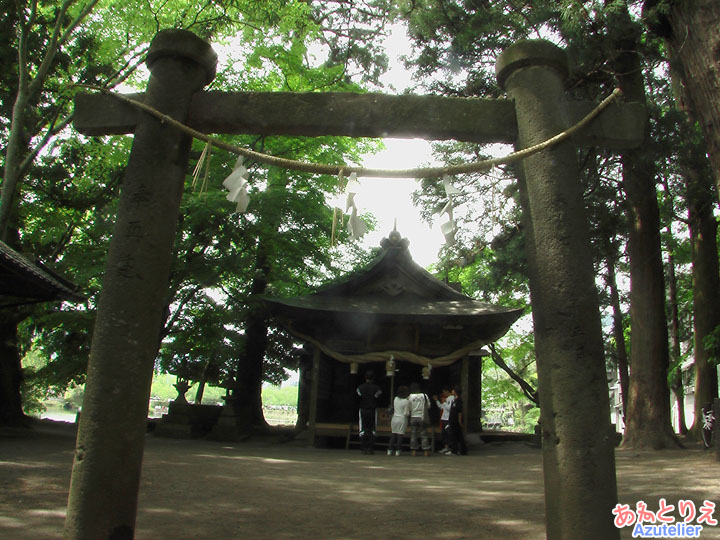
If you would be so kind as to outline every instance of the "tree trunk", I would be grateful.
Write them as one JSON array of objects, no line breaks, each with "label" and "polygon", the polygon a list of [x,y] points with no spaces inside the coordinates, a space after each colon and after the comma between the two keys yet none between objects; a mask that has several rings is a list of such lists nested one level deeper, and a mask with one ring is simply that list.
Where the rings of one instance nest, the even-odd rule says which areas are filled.
[{"label": "tree trunk", "polygon": [[620,305],[615,268],[616,261],[612,258],[607,258],[608,278],[607,283],[610,290],[610,298],[613,315],[613,335],[615,339],[618,371],[620,383],[623,415],[623,422],[627,413],[627,405],[629,390],[629,368],[626,344],[624,334],[623,315]]},{"label": "tree trunk", "polygon": [[717,371],[704,347],[703,341],[720,323],[720,277],[718,261],[717,230],[717,223],[713,213],[713,201],[710,177],[703,174],[695,168],[686,167],[688,209],[692,254],[694,351],[695,367],[695,402],[694,406],[695,420],[691,431],[699,437],[702,426],[702,407],[711,403],[718,395]]},{"label": "tree trunk", "polygon": [[[720,196],[720,31],[720,3],[716,0],[676,0],[671,2],[670,16],[660,15],[662,23],[655,28],[666,38],[671,54],[671,63],[680,75],[687,105],[700,125],[708,148],[715,184],[718,188],[717,195]],[[658,2],[646,1],[645,6],[647,14],[653,13],[648,9]]]},{"label": "tree trunk", "polygon": [[17,345],[17,327],[18,321],[16,317],[5,315],[0,321],[0,426],[26,426],[26,419],[23,413],[21,391],[22,373],[21,360]]},{"label": "tree trunk", "polygon": [[249,312],[245,327],[245,350],[239,361],[233,396],[235,400],[235,411],[239,418],[239,429],[248,428],[252,426],[267,427],[262,408],[263,365],[268,341],[268,326],[266,310],[261,299],[267,288],[271,271],[271,257],[273,237],[278,231],[284,209],[283,203],[273,199],[280,196],[284,200],[287,181],[287,173],[271,170],[268,186],[265,196],[268,200],[267,211],[259,213],[263,217],[262,230],[266,232],[258,239],[255,263],[255,272],[248,301],[250,305]]},{"label": "tree trunk", "polygon": [[4,172],[0,197],[0,240],[7,242],[8,230],[15,208],[17,186],[21,177],[20,163],[23,157],[23,153],[27,151],[27,146],[23,140],[22,134],[24,130],[25,116],[24,110],[27,103],[24,94],[19,91],[13,109],[13,116],[11,120],[9,137],[5,154]]},{"label": "tree trunk", "polygon": [[[681,361],[680,328],[677,293],[677,283],[674,254],[676,247],[676,242],[670,225],[666,226],[668,259],[667,263],[669,312],[670,324],[670,371],[668,375],[668,383],[676,401],[678,413],[678,433],[685,436],[688,430],[685,419],[685,399],[682,366]],[[665,193],[670,194],[671,192],[667,179],[663,177],[662,181]],[[671,216],[675,212],[674,205],[671,200],[670,209]]]},{"label": "tree trunk", "polygon": [[676,446],[671,426],[667,373],[669,365],[668,337],[665,316],[664,282],[660,257],[659,219],[655,190],[636,156],[625,154],[623,158],[625,190],[628,196],[629,222],[631,226],[629,248],[631,281],[630,302],[632,336],[631,359],[631,371],[626,418],[626,428],[623,447],[659,449]]},{"label": "tree trunk", "polygon": [[195,404],[201,404],[202,402],[207,381],[207,376],[208,370],[213,362],[215,361],[215,356],[208,359],[202,371],[200,379],[198,382],[198,387],[196,392],[195,401],[194,399]]},{"label": "tree trunk", "polygon": [[[717,367],[713,366],[704,345],[704,340],[720,323],[720,311],[716,308],[720,302],[720,280],[717,245],[717,223],[713,213],[714,201],[713,190],[712,157],[705,145],[713,142],[708,139],[702,140],[693,133],[699,111],[693,109],[694,98],[688,85],[684,85],[678,93],[679,107],[688,114],[690,120],[680,162],[685,176],[692,259],[693,293],[693,324],[695,385],[694,406],[694,422],[691,432],[693,436],[700,438],[702,427],[702,408],[718,397]],[[709,170],[705,165],[708,153],[711,158]],[[673,69],[678,72],[678,62],[673,62]],[[716,52],[720,59],[720,48]],[[715,42],[720,47],[720,39]]]},{"label": "tree trunk", "polygon": [[267,285],[267,276],[258,269],[252,285],[252,295],[250,301],[257,304],[251,308],[245,327],[245,337],[246,343],[244,353],[239,360],[235,385],[233,392],[235,411],[238,418],[238,428],[242,431],[255,427],[267,427],[262,408],[262,396],[263,366],[267,344],[267,337],[268,331],[267,316],[258,296],[265,292]]},{"label": "tree trunk", "polygon": [[[673,253],[674,249],[674,245],[670,245],[668,251],[668,288],[670,319],[671,353],[671,363],[672,367],[668,377],[670,388],[675,398],[678,412],[678,432],[682,435],[686,435],[688,430],[685,419],[684,390],[682,371],[680,342],[679,335],[679,321],[677,291],[677,282],[675,268],[675,262]],[[668,236],[672,239],[672,232],[668,226]]]},{"label": "tree trunk", "polygon": [[313,363],[311,354],[301,354],[299,361],[298,401],[297,404],[297,421],[295,427],[296,431],[303,431],[308,429],[308,423],[310,419],[310,409],[312,382],[313,373],[312,372]]},{"label": "tree trunk", "polygon": [[204,374],[198,382],[198,386],[195,397],[194,403],[200,405],[202,401],[206,384],[206,379]]},{"label": "tree trunk", "polygon": [[[667,381],[669,362],[668,339],[665,312],[665,292],[661,252],[659,212],[655,187],[655,168],[653,156],[649,156],[646,148],[624,151],[622,157],[623,183],[627,198],[628,223],[630,227],[629,242],[630,273],[631,277],[630,304],[632,336],[629,395],[626,419],[626,428],[623,447],[659,449],[677,446],[670,420],[669,391]],[[645,89],[639,52],[640,29],[625,11],[615,13],[611,24],[610,35],[613,57],[611,61],[621,90],[629,101],[646,104]]]}]

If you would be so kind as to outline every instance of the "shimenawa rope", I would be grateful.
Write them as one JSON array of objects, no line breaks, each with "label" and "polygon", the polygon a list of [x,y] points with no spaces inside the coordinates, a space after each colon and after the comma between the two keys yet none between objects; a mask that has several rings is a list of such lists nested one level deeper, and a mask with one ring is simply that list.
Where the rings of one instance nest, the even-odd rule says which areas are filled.
[{"label": "shimenawa rope", "polygon": [[200,140],[237,155],[249,158],[257,162],[297,171],[336,176],[342,172],[346,174],[356,173],[358,177],[409,178],[430,178],[487,171],[496,165],[507,164],[522,159],[562,142],[584,127],[604,110],[610,103],[621,95],[621,90],[617,88],[603,100],[587,115],[573,126],[541,143],[509,154],[505,156],[460,165],[406,169],[378,169],[353,166],[310,163],[287,159],[261,153],[227,143],[198,131],[139,101],[103,88],[90,85],[77,85],[103,92],[153,115],[162,121]]}]

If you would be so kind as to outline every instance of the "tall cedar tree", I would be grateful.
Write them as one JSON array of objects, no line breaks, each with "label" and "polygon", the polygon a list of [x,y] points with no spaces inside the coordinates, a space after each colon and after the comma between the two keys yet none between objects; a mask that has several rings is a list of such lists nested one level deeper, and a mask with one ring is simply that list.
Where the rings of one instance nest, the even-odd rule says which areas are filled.
[{"label": "tall cedar tree", "polygon": [[[667,375],[669,364],[668,333],[665,312],[665,288],[661,255],[659,211],[655,185],[656,177],[655,156],[640,148],[624,151],[622,155],[623,183],[627,199],[628,221],[630,225],[629,248],[631,283],[630,299],[632,338],[630,367],[631,373],[627,408],[626,429],[623,445],[627,447],[660,449],[677,445],[671,425]],[[628,100],[647,105],[639,51],[643,28],[631,18],[626,5],[621,9],[613,9],[608,20],[608,33],[613,55],[611,62],[620,87]]]},{"label": "tall cedar tree", "polygon": [[720,31],[720,3],[715,0],[644,0],[643,12],[649,27],[666,40],[669,50],[669,60],[680,77],[683,90],[683,96],[692,112],[692,120],[698,122],[705,138],[718,196],[720,196]]},{"label": "tall cedar tree", "polygon": [[[583,87],[605,87],[619,83],[629,101],[645,102],[641,57],[642,28],[630,18],[627,3],[617,1],[596,5],[592,11],[578,4],[536,3],[523,19],[515,4],[506,3],[462,9],[450,2],[414,2],[408,9],[407,14],[416,43],[421,47],[416,63],[420,74],[447,73],[448,77],[435,76],[433,89],[464,95],[484,90],[485,95],[493,93],[492,75],[487,73],[483,60],[492,57],[512,39],[543,36],[543,32],[552,29],[565,40],[578,68],[571,83],[574,93],[580,93]],[[659,222],[655,188],[654,161],[657,157],[640,149],[623,153],[623,186],[627,195],[631,228],[630,253],[633,289],[631,293],[633,373],[637,374],[634,391],[630,382],[629,395],[635,394],[634,404],[628,407],[628,445],[647,447],[663,447],[674,444],[670,421],[666,375],[668,362],[667,331],[664,315],[664,285],[660,255]],[[451,77],[451,71],[465,76]]]}]

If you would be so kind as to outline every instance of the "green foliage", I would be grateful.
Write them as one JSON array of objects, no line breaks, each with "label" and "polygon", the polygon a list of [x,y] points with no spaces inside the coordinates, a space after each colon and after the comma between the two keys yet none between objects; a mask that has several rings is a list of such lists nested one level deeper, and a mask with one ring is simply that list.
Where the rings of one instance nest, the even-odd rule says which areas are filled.
[{"label": "green foliage", "polygon": [[[247,329],[263,308],[260,295],[291,296],[306,293],[310,288],[340,273],[329,239],[332,211],[324,200],[337,189],[337,178],[324,176],[317,177],[274,168],[261,168],[249,162],[251,202],[245,215],[232,215],[219,180],[229,174],[235,157],[217,156],[211,160],[210,178],[217,178],[203,192],[195,191],[185,197],[176,250],[176,261],[171,276],[171,290],[174,296],[168,304],[168,315],[158,362],[159,369],[193,381],[204,377],[213,384],[232,385],[239,362],[245,362]],[[370,148],[366,143],[344,138],[317,137],[310,140],[285,137],[273,137],[261,139],[262,149],[269,153],[313,161],[338,162],[356,158],[356,152]],[[286,378],[286,368],[295,369],[294,341],[284,330],[269,329],[263,372],[264,380],[278,384]]]},{"label": "green foliage", "polygon": [[64,398],[65,403],[74,408],[78,408],[82,407],[83,398],[84,394],[84,386],[73,386],[66,391]]},{"label": "green foliage", "polygon": [[[82,305],[36,306],[19,329],[25,355],[27,404],[76,385],[84,380],[96,303],[131,139],[127,137],[86,138],[56,127],[71,110],[75,82],[111,87],[123,81],[143,88],[147,74],[135,75],[153,35],[163,28],[185,28],[218,43],[228,43],[229,57],[222,62],[212,88],[253,91],[363,91],[348,73],[354,67],[364,80],[374,80],[385,68],[384,54],[372,40],[382,34],[382,26],[354,25],[354,18],[366,16],[364,9],[384,10],[382,1],[318,6],[295,0],[208,2],[150,1],[141,7],[112,0],[100,0],[93,13],[60,44],[52,66],[21,119],[28,144],[40,141],[19,191],[17,217],[20,245],[78,285],[89,300]],[[259,271],[266,273],[267,293],[282,296],[298,294],[337,275],[348,263],[329,242],[332,210],[325,200],[338,190],[336,179],[261,168],[250,162],[252,201],[247,215],[234,215],[220,184],[236,160],[216,152],[211,159],[208,189],[192,188],[188,178],[178,230],[164,326],[159,339],[158,368],[188,379],[223,385],[232,379],[245,346],[246,323],[260,301],[251,288]],[[20,67],[34,74],[46,52],[57,11],[55,3],[39,1],[36,19],[30,21],[27,66],[18,66],[17,48],[28,13],[4,0],[9,16],[1,24],[8,30],[0,41],[3,70],[0,88],[0,140],[8,141]],[[375,142],[345,138],[225,137],[229,141],[286,157],[329,163],[352,163],[377,146]],[[283,331],[271,330],[264,377],[277,384],[286,377],[285,368],[294,368],[294,341]],[[70,2],[67,25],[82,4]],[[265,262],[258,266],[258,250],[263,245]],[[316,54],[328,56],[324,61],[313,59]],[[273,182],[282,189],[268,189]],[[339,240],[348,240],[344,230]]]},{"label": "green foliage", "polygon": [[223,309],[204,294],[198,293],[199,297],[188,302],[182,310],[175,313],[175,318],[167,339],[160,349],[156,364],[158,369],[172,374],[185,381],[199,381],[203,380],[209,384],[220,384],[229,378],[228,365],[234,358],[234,351],[242,346],[243,338],[232,326],[232,320]]},{"label": "green foliage", "polygon": [[266,386],[263,387],[262,396],[263,405],[283,406],[296,407],[298,400],[298,385],[286,386]]},{"label": "green foliage", "polygon": [[35,384],[32,378],[35,372],[45,365],[46,360],[40,352],[36,350],[28,353],[23,360],[23,380],[21,388],[22,401],[25,414],[32,415],[38,414],[45,410],[43,402],[48,396],[48,387],[45,385]]},{"label": "green foliage", "polygon": [[344,77],[365,82],[377,82],[379,76],[387,67],[387,57],[379,45],[387,24],[393,20],[392,9],[394,3],[389,0],[358,0],[351,2],[340,0],[328,0],[324,2],[312,3],[311,19],[317,26],[320,39],[328,51],[327,66],[343,66]]},{"label": "green foliage", "polygon": [[710,365],[717,366],[720,362],[720,326],[716,326],[712,333],[708,334],[703,341],[703,346],[708,355],[708,362]]},{"label": "green foliage", "polygon": [[26,319],[21,328],[23,334],[31,336],[33,346],[29,352],[42,359],[42,365],[37,365],[26,377],[28,383],[45,387],[50,392],[61,393],[67,386],[84,383],[90,344],[90,334],[88,330],[94,322],[94,312],[82,309],[64,309],[55,311],[48,311]]},{"label": "green foliage", "polygon": [[[416,49],[407,60],[424,90],[451,96],[501,96],[493,75],[496,54],[519,38],[548,38],[566,47],[575,67],[568,85],[570,98],[595,99],[616,84],[612,69],[617,35],[639,28],[634,9],[627,25],[612,24],[634,3],[617,0],[602,2],[538,1],[528,10],[523,3],[419,0],[394,2],[379,0],[309,2],[298,0],[183,2],[178,0],[148,1],[141,6],[116,0],[101,0],[90,15],[55,52],[48,75],[29,100],[20,125],[30,165],[23,171],[15,214],[18,245],[79,285],[88,298],[86,303],[35,306],[19,328],[26,372],[26,407],[83,382],[96,304],[130,143],[129,137],[84,138],[62,127],[71,114],[76,82],[111,87],[123,82],[143,88],[147,74],[137,72],[150,40],[160,28],[186,28],[226,46],[212,90],[361,92],[373,87],[388,62],[378,44],[388,24],[397,18],[406,21]],[[343,231],[338,248],[330,246],[331,207],[326,201],[340,189],[335,178],[268,169],[249,161],[251,202],[246,215],[234,215],[220,185],[236,158],[216,152],[211,159],[208,189],[193,188],[188,177],[178,230],[157,368],[187,379],[227,385],[246,351],[248,325],[261,310],[261,295],[295,296],[332,279],[369,257],[348,243]],[[436,270],[474,297],[511,306],[529,305],[523,226],[512,168],[454,179],[463,192],[456,202],[456,218],[460,227],[457,246],[446,250]],[[650,155],[663,157],[658,167],[668,184],[659,197],[666,232],[665,243],[679,265],[678,280],[683,339],[691,333],[692,290],[689,249],[679,215],[686,210],[682,164],[704,159],[697,130],[684,129],[657,39],[643,32],[636,53],[642,58],[647,85],[650,136],[642,148]],[[578,152],[598,272],[609,259],[624,276],[628,227],[620,181],[622,170],[616,155],[595,148]],[[38,74],[58,12],[58,2],[40,1],[30,33],[26,66],[18,65],[18,45],[29,6],[0,0],[5,16],[0,23],[0,146],[7,149],[21,69]],[[225,137],[227,141],[281,156],[328,163],[354,163],[379,143],[341,138]],[[263,378],[278,384],[294,366],[294,341],[283,331],[270,328]],[[499,150],[466,143],[440,143],[433,150],[447,164],[479,159]],[[516,385],[490,366],[485,396],[492,404],[521,403]],[[512,366],[533,380],[530,340],[509,338],[504,352]],[[424,182],[416,197],[428,219],[445,205],[445,196],[437,179]],[[70,2],[63,28],[79,13],[83,3]],[[203,145],[195,143],[192,162],[199,157]],[[708,346],[717,350],[715,333],[707,339]]]},{"label": "green foliage", "polygon": [[[178,396],[178,392],[174,385],[178,382],[178,377],[169,374],[154,372],[151,390],[151,400],[156,400],[162,402],[169,402],[175,400]],[[225,394],[225,389],[212,386],[206,386],[204,390],[202,404],[223,404],[222,398]],[[185,395],[188,401],[194,401],[198,386],[197,383],[192,385]]]},{"label": "green foliage", "polygon": [[546,29],[559,18],[558,2],[533,2],[531,10],[522,4],[510,2],[453,2],[429,0],[415,0],[401,3],[400,16],[407,21],[410,35],[417,47],[417,54],[407,63],[414,67],[418,78],[428,90],[445,95],[480,96],[498,96],[500,91],[495,82],[494,71],[494,60],[501,51],[519,39],[545,37],[551,34]]},{"label": "green foliage", "polygon": [[[496,302],[514,306],[523,306],[529,304],[523,228],[520,222],[519,207],[516,200],[517,190],[509,169],[497,169],[484,174],[465,175],[453,179],[453,184],[463,192],[453,198],[454,209],[453,213],[458,229],[455,246],[444,249],[435,270],[449,280],[461,282],[465,294],[491,302]],[[414,201],[421,206],[423,215],[428,221],[435,214],[439,213],[448,200],[439,179],[422,180],[420,190],[413,194]],[[477,145],[465,143],[441,143],[433,145],[434,156],[448,164],[454,164],[487,158],[485,149]]]},{"label": "green foliage", "polygon": [[[504,370],[497,366],[491,357],[483,357],[482,397],[483,396],[483,409],[493,411],[493,414],[486,414],[486,421],[492,416],[500,416],[499,411],[503,411],[502,415],[508,424],[508,417],[513,417],[512,430],[532,433],[539,417],[539,410],[527,397],[518,384]],[[502,350],[498,349],[503,360],[511,370],[537,390],[537,370],[535,362],[534,344],[532,334],[523,334],[511,329],[501,341],[503,346]]]},{"label": "green foliage", "polygon": [[[502,2],[457,2],[426,0],[400,3],[400,15],[407,21],[416,50],[406,62],[424,88],[443,95],[488,97],[501,96],[493,70],[498,53],[518,39],[542,37],[566,48],[572,69],[567,85],[569,98],[597,100],[637,68],[623,70],[621,63],[629,56],[639,59],[645,86],[644,95],[627,95],[626,100],[639,101],[647,97],[648,127],[645,142],[636,152],[658,173],[666,187],[658,193],[664,233],[664,247],[674,255],[677,275],[681,342],[691,339],[693,291],[687,228],[683,215],[687,212],[686,173],[688,163],[705,170],[707,159],[697,129],[687,122],[685,111],[679,110],[677,84],[673,86],[664,44],[639,19],[642,3],[623,0],[575,2],[534,1],[529,11],[524,3]],[[498,175],[477,175],[470,180],[454,179],[463,192],[456,215],[460,231],[457,244],[446,251],[436,269],[451,281],[460,281],[467,293],[511,305],[529,303],[524,275],[523,229],[519,208],[512,189],[491,189]],[[578,150],[598,284],[602,309],[610,307],[609,289],[600,279],[607,276],[608,265],[614,269],[620,288],[620,306],[629,320],[629,262],[626,255],[631,224],[627,222],[628,204],[623,189],[623,165],[617,153],[597,148]],[[463,143],[445,143],[434,146],[438,159],[449,164],[481,158],[489,149]],[[416,197],[428,219],[441,209],[446,200],[440,184],[425,182]],[[506,380],[492,378],[487,382],[502,399],[511,399]],[[493,212],[494,206],[503,209],[516,208],[515,213]],[[703,197],[705,204],[716,204],[714,197]],[[631,330],[629,322],[623,326],[629,341]],[[503,171],[510,182],[513,170]],[[497,227],[486,227],[487,222],[494,222]]]}]

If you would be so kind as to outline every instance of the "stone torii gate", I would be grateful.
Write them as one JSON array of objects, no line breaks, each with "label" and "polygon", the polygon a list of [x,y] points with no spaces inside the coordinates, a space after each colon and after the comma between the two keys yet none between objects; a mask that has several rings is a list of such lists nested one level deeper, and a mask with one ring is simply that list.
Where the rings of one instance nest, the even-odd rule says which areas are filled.
[{"label": "stone torii gate", "polygon": [[[184,133],[107,95],[80,95],[76,101],[75,128],[88,135],[135,133],[106,267],[93,338],[71,482],[65,530],[65,539],[132,539],[134,532],[150,385],[167,286],[173,244],[191,140]],[[601,114],[581,136],[525,159],[518,171],[525,208],[541,414],[548,539],[619,539],[610,513],[617,501],[614,462],[600,320],[574,144],[601,144],[617,148],[640,144],[643,118],[641,107],[616,104]],[[547,41],[519,42],[500,55],[496,76],[513,101],[367,94],[220,93],[199,91],[214,78],[217,57],[208,43],[186,31],[160,31],[150,46],[147,61],[151,74],[146,92],[137,98],[171,117],[206,133],[236,133],[445,138],[478,142],[514,142],[521,149],[543,141],[567,128],[595,106],[591,103],[566,102],[562,86],[569,70],[564,52]]]}]

